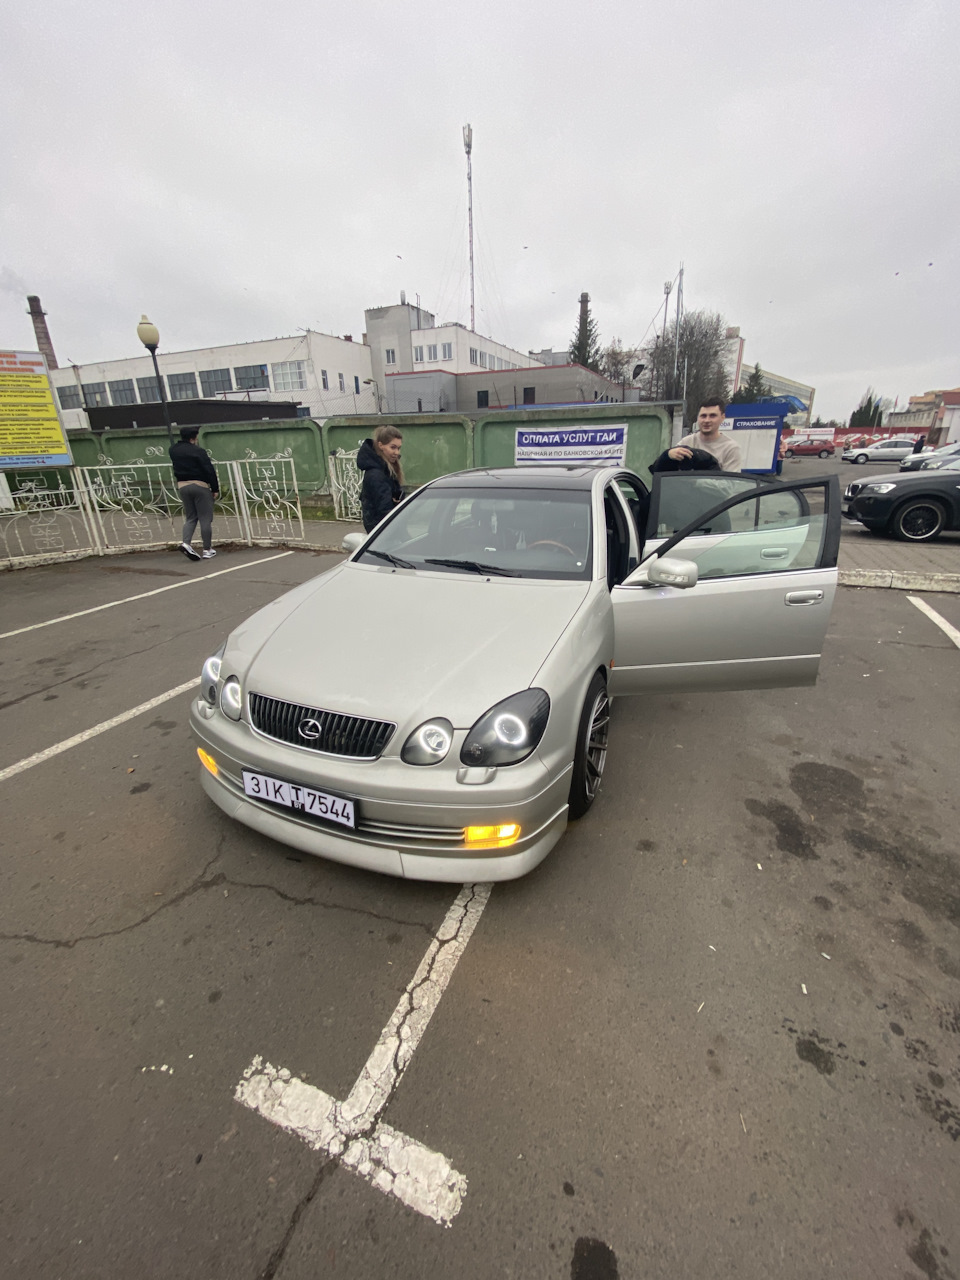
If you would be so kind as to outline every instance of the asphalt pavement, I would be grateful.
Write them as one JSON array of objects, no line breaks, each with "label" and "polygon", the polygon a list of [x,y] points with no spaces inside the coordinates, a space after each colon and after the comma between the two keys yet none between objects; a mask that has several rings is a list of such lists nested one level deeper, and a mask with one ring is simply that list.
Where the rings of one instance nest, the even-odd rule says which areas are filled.
[{"label": "asphalt pavement", "polygon": [[19,1278],[224,1277],[246,1280],[441,1276],[551,1278],[949,1277],[957,1271],[960,1114],[960,901],[956,741],[960,606],[955,595],[852,588],[839,591],[816,688],[617,700],[605,781],[596,804],[531,876],[493,889],[383,1118],[419,1152],[439,1153],[465,1182],[461,1209],[445,1226],[236,1100],[237,1089],[259,1062],[304,1082],[305,1096],[349,1097],[456,899],[457,887],[401,882],[308,858],[232,823],[201,794],[187,722],[189,683],[232,626],[254,609],[334,563],[320,552],[239,549],[197,566],[170,552],[48,566],[0,576],[0,768],[5,836],[0,872],[0,1008],[4,1031],[0,1192],[6,1272]]}]

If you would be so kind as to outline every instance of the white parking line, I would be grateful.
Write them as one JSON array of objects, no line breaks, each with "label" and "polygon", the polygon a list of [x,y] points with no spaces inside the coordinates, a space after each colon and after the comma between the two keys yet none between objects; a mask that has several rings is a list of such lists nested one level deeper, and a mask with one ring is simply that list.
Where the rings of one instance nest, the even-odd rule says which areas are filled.
[{"label": "white parking line", "polygon": [[948,622],[921,598],[909,595],[906,598],[935,623],[959,649],[960,647],[960,631]]},{"label": "white parking line", "polygon": [[58,616],[48,620],[9,631],[0,634],[0,639],[8,638],[128,603],[200,582],[206,582],[215,577],[252,567],[294,554],[293,550],[281,553],[189,579],[162,587],[65,615]]},{"label": "white parking line", "polygon": [[200,676],[114,717],[0,770],[0,783],[16,775],[130,720],[197,686],[200,682]]},{"label": "white parking line", "polygon": [[449,1226],[461,1207],[467,1181],[445,1157],[380,1121],[379,1117],[388,1104],[419,1043],[490,896],[491,884],[465,885],[451,907],[345,1102],[340,1101],[256,1056],[235,1090],[235,1099],[291,1133],[296,1134],[316,1150],[323,1150],[379,1190],[439,1223]]}]

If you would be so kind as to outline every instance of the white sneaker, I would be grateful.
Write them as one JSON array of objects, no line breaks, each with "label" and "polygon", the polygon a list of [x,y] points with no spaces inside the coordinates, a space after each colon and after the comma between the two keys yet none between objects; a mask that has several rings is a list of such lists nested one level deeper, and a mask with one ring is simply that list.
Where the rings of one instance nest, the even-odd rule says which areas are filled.
[{"label": "white sneaker", "polygon": [[216,550],[212,549],[204,549],[201,558],[204,559],[209,559],[215,557],[217,554]]},{"label": "white sneaker", "polygon": [[179,549],[183,554],[192,560],[196,561],[201,559],[201,554],[196,551],[192,546],[186,543],[181,543]]}]

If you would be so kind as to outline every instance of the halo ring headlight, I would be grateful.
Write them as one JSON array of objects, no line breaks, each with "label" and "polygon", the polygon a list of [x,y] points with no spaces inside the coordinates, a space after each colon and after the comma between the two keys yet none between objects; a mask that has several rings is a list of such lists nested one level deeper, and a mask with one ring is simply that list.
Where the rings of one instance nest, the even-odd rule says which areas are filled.
[{"label": "halo ring headlight", "polygon": [[401,751],[401,759],[406,763],[414,765],[432,765],[441,762],[447,755],[452,744],[454,731],[451,722],[443,718],[434,718],[416,727],[408,737]]}]

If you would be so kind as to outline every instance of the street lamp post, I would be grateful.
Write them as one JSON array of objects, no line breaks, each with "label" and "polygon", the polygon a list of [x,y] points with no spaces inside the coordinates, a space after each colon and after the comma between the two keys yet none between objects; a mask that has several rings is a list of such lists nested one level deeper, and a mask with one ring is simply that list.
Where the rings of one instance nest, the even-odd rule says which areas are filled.
[{"label": "street lamp post", "polygon": [[163,381],[160,374],[156,354],[159,343],[159,332],[156,326],[149,321],[146,315],[142,315],[141,320],[137,327],[137,334],[143,344],[151,354],[152,359],[170,445],[174,443],[168,402],[166,396]]},{"label": "street lamp post", "polygon": [[375,378],[362,380],[364,385],[373,385],[375,389],[374,395],[375,393],[377,404],[377,413],[382,414],[382,405],[378,382]]}]

